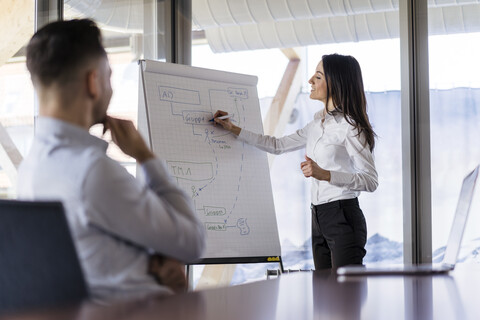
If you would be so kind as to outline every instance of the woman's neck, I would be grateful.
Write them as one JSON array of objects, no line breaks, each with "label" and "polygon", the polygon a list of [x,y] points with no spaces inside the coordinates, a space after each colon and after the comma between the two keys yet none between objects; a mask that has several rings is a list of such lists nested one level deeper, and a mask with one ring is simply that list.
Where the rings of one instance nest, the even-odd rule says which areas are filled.
[{"label": "woman's neck", "polygon": [[336,110],[336,108],[332,101],[330,100],[331,101],[327,104],[326,105],[325,110],[330,112]]},{"label": "woman's neck", "polygon": [[328,100],[328,104],[326,101],[323,101],[325,106],[325,110],[330,112],[335,110],[336,108],[334,104],[332,99],[331,98]]}]

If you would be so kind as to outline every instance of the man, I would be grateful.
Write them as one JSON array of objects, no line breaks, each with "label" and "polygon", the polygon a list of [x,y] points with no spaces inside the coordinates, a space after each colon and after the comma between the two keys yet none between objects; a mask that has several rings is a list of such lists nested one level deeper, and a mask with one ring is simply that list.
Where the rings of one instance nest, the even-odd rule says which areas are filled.
[{"label": "man", "polygon": [[[112,92],[110,80],[111,72],[106,53],[101,43],[100,29],[90,19],[53,22],[40,30],[32,37],[27,48],[27,66],[39,100],[39,116],[36,123],[36,135],[30,152],[19,169],[18,197],[22,199],[41,200],[62,200],[87,282],[94,297],[105,299],[185,289],[185,277],[179,261],[188,262],[200,257],[204,248],[205,236],[204,229],[195,214],[191,199],[174,184],[161,161],[155,157],[131,122],[114,118],[106,115]],[[89,127],[103,122],[106,130],[110,130],[113,140],[124,153],[134,158],[141,167],[145,183],[141,183],[132,176],[119,164],[106,156],[107,142],[88,134]],[[148,255],[153,251],[167,258]]]}]

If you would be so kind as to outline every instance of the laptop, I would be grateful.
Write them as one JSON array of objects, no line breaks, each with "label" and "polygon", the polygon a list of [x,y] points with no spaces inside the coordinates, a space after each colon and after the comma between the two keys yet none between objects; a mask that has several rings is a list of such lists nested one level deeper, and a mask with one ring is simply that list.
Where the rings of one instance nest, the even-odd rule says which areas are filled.
[{"label": "laptop", "polygon": [[442,262],[438,264],[402,265],[365,266],[359,265],[345,266],[337,269],[337,274],[342,276],[359,275],[393,275],[397,274],[401,275],[410,274],[424,274],[447,273],[454,269],[460,249],[463,235],[465,228],[476,183],[479,172],[480,165],[476,165],[478,166],[464,178],[457,205],[453,222]]},{"label": "laptop", "polygon": [[62,203],[57,202],[24,201],[10,200],[0,200],[0,315],[5,313],[72,304],[82,301],[88,297],[88,291],[83,274],[65,215]]}]

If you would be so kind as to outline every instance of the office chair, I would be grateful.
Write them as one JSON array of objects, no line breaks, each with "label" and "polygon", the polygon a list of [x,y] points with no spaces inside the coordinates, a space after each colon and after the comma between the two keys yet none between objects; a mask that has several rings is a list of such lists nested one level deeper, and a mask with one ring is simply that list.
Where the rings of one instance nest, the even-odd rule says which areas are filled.
[{"label": "office chair", "polygon": [[88,297],[88,292],[64,212],[63,205],[59,202],[38,202],[7,200],[0,200],[0,314],[35,309],[41,309],[72,304],[82,301]]}]

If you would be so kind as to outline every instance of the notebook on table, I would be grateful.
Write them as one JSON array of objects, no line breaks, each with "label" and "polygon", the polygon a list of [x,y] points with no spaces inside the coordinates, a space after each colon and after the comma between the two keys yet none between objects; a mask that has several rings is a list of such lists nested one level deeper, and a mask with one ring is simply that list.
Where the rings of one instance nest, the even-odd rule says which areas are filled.
[{"label": "notebook on table", "polygon": [[397,274],[401,275],[408,274],[424,274],[447,273],[454,269],[460,249],[463,236],[470,208],[479,171],[480,164],[466,176],[463,181],[455,213],[453,222],[442,262],[437,264],[405,265],[364,266],[358,265],[341,267],[337,269],[337,274],[342,276],[351,275],[392,275]]}]

